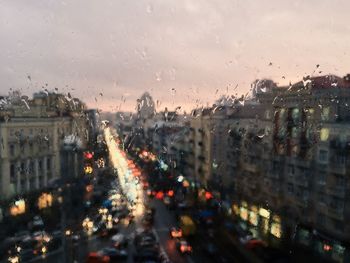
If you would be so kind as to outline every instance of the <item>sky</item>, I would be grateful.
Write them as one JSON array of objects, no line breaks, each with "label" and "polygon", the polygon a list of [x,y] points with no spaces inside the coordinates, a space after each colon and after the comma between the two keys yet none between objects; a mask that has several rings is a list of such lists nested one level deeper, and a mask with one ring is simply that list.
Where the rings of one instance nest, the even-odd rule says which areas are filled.
[{"label": "sky", "polygon": [[45,89],[71,94],[83,100],[90,107],[110,111],[130,111],[135,109],[136,101],[145,91],[149,92],[157,103],[158,109],[182,107],[185,111],[197,106],[211,104],[222,95],[238,95],[247,93],[254,79],[271,78],[280,85],[296,82],[306,75],[321,75],[330,73],[342,76],[350,72],[350,25],[349,21],[350,1],[346,0],[269,0],[129,0],[35,0],[0,0],[0,94],[6,94],[11,90],[18,90],[27,95]]}]

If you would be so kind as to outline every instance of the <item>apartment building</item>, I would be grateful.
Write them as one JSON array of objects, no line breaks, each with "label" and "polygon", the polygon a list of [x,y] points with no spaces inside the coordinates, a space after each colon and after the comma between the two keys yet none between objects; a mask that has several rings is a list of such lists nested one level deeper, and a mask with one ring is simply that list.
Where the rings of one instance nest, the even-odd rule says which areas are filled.
[{"label": "apartment building", "polygon": [[344,262],[348,257],[349,227],[347,223],[350,217],[348,193],[349,189],[348,166],[349,153],[350,95],[350,83],[348,77],[342,78],[331,75],[309,78],[288,87],[275,87],[256,94],[259,110],[254,118],[253,110],[246,107],[242,108],[244,115],[237,114],[233,117],[237,122],[237,127],[232,126],[227,149],[229,168],[228,170],[234,185],[233,202],[233,213],[256,235],[277,244],[282,240],[307,246],[320,254],[339,262]]},{"label": "apartment building", "polygon": [[77,99],[70,99],[61,94],[45,93],[42,92],[34,94],[32,100],[17,93],[2,98],[0,109],[0,135],[1,139],[0,156],[0,167],[1,171],[0,190],[1,199],[5,199],[18,194],[23,194],[28,192],[46,187],[51,180],[61,176],[61,168],[60,151],[62,146],[68,137],[71,142],[73,136],[74,141],[78,143],[80,148],[84,148],[88,138],[86,117],[84,113],[85,105]]},{"label": "apartment building", "polygon": [[347,223],[350,218],[349,186],[350,120],[350,76],[342,78],[331,75],[308,77],[299,82],[287,87],[279,87],[270,80],[255,81],[252,87],[253,97],[243,103],[236,102],[219,110],[215,107],[195,111],[191,120],[190,137],[193,155],[193,175],[208,187],[222,185],[220,189],[225,199],[232,201],[232,212],[234,217],[257,236],[275,245],[290,244],[304,245],[319,254],[339,262],[346,262],[349,258],[350,227]]}]

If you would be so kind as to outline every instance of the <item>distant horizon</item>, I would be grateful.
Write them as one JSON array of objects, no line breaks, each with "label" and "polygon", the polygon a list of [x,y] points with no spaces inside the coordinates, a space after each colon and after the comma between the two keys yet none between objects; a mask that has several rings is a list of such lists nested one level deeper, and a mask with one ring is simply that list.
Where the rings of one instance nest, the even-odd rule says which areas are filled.
[{"label": "distant horizon", "polygon": [[[82,98],[78,96],[71,96],[80,100],[86,105],[88,109],[95,109],[105,113],[116,113],[120,112],[127,113],[136,113],[136,109],[137,101],[144,93],[149,93],[155,103],[156,112],[160,112],[165,110],[166,107],[171,111],[176,108],[180,107],[179,113],[183,114],[184,112],[189,113],[196,109],[201,108],[212,107],[216,101],[224,96],[234,96],[234,98],[239,98],[244,95],[247,95],[247,93],[240,93],[235,96],[234,93],[229,94],[227,93],[222,94],[216,93],[216,97],[209,101],[205,104],[192,104],[192,108],[185,108],[181,105],[168,105],[161,103],[156,103],[159,102],[150,91],[144,90],[146,91],[141,92],[139,97],[135,99],[133,107],[125,109],[123,108],[116,108],[112,109],[100,108],[91,106]],[[35,93],[46,92],[65,95],[66,97],[68,94],[76,94],[70,90],[65,91],[67,92],[62,92],[57,88],[53,89],[49,89],[48,85],[42,87],[42,88],[32,92],[23,92],[23,90],[17,89],[12,89],[8,90],[7,94],[0,94],[0,96],[7,96],[12,92],[17,91],[21,92],[21,95],[27,96],[32,99]],[[275,82],[278,87],[288,87],[290,84],[293,85],[300,82],[305,78],[323,77],[326,76],[335,76],[343,78],[350,73],[346,73],[340,76],[335,74],[329,73],[330,74],[314,75],[307,75],[300,79],[290,83],[282,85],[272,79],[268,78],[262,78],[259,80],[271,80]],[[102,96],[99,92],[95,98],[96,98],[95,102],[97,103],[100,99],[103,100],[103,93]],[[129,101],[129,102],[132,107],[132,101]],[[248,92],[251,93],[251,87]],[[257,80],[256,78],[251,84]]]}]

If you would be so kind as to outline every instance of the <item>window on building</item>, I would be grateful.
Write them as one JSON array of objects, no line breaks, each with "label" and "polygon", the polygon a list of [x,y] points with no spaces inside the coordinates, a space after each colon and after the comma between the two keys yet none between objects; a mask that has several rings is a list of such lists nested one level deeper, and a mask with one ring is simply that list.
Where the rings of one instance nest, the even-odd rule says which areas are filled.
[{"label": "window on building", "polygon": [[291,177],[292,176],[295,174],[295,166],[293,165],[289,165],[288,168],[288,173]]},{"label": "window on building", "polygon": [[10,148],[9,146],[10,150],[10,155],[12,158],[15,154],[15,145],[14,144],[10,144]]},{"label": "window on building", "polygon": [[319,193],[318,194],[318,202],[322,205],[326,205],[326,194],[321,192]]},{"label": "window on building", "polygon": [[47,170],[51,170],[51,158],[47,158],[47,163],[46,164]]},{"label": "window on building", "polygon": [[327,128],[321,128],[320,133],[320,140],[323,141],[327,141],[329,137],[329,129]]},{"label": "window on building", "polygon": [[321,120],[323,121],[327,121],[329,120],[330,112],[330,108],[329,106],[325,106],[322,108],[321,115]]},{"label": "window on building", "polygon": [[328,162],[328,151],[326,150],[319,150],[319,161],[324,162]]},{"label": "window on building", "polygon": [[324,185],[326,184],[327,174],[324,172],[319,172],[318,175],[318,182],[320,185]]},{"label": "window on building", "polygon": [[20,166],[21,173],[24,174],[26,173],[26,166],[24,162],[22,162]]},{"label": "window on building", "polygon": [[16,183],[16,168],[15,164],[11,164],[10,167],[10,183]]},{"label": "window on building", "polygon": [[292,119],[296,121],[299,119],[299,109],[298,108],[294,108],[292,111]]}]

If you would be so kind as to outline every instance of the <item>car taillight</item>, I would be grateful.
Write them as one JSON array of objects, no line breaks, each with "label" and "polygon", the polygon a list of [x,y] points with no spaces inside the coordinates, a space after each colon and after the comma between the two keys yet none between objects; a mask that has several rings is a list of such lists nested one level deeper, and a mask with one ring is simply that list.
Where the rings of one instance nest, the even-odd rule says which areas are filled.
[{"label": "car taillight", "polygon": [[105,262],[110,262],[110,257],[108,256],[103,256],[102,261]]}]

